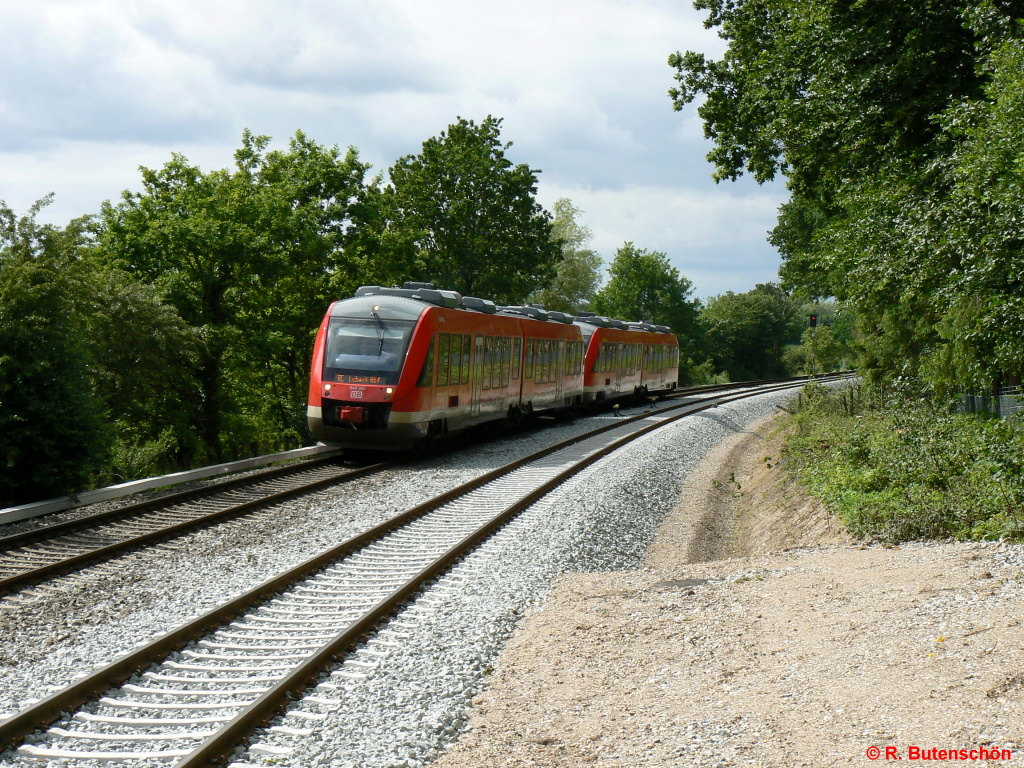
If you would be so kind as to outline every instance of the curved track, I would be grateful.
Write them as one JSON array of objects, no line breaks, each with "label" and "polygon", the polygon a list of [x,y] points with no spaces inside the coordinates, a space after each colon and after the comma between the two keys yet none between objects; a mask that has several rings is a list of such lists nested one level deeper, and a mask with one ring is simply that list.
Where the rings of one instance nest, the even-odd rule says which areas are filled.
[{"label": "curved track", "polygon": [[[339,483],[364,477],[394,464],[387,462],[352,470],[337,464],[338,454],[313,461],[278,468],[197,489],[189,490],[9,536],[0,538],[0,597],[58,575],[70,572],[155,543],[168,540],[189,532]],[[684,397],[750,386],[743,383],[692,388],[680,391],[672,397]]]},{"label": "curved track", "polygon": [[[508,521],[575,474],[620,447],[661,426],[725,402],[794,386],[792,382],[744,392],[712,396],[624,419],[516,461],[416,507],[356,537],[103,668],[0,723],[0,745],[12,746],[90,700],[86,709],[19,748],[21,755],[50,760],[181,760],[175,764],[191,768],[225,762],[248,735],[301,694],[383,620]],[[346,678],[361,676],[359,660],[349,659],[315,690],[314,697],[340,690]],[[292,721],[310,714],[294,713],[281,729],[300,734],[305,723]]]}]

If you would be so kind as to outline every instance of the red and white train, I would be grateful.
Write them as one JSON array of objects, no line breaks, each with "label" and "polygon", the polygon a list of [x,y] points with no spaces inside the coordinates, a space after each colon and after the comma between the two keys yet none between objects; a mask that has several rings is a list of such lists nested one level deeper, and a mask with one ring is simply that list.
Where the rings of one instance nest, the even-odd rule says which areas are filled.
[{"label": "red and white train", "polygon": [[402,288],[360,287],[352,298],[332,303],[322,321],[314,347],[307,414],[310,431],[320,442],[352,448],[402,450],[488,421],[515,420],[532,413],[559,412],[596,403],[671,391],[677,386],[678,342],[666,327],[624,322],[596,316],[571,316],[534,307],[497,307],[493,302],[436,289],[427,283],[405,283]]}]

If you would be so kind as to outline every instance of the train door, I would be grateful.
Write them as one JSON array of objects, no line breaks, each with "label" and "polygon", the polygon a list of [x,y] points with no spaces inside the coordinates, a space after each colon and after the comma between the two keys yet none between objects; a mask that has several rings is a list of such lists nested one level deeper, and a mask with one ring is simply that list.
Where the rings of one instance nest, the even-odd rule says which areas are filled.
[{"label": "train door", "polygon": [[620,392],[622,387],[623,371],[625,360],[625,344],[619,343],[614,346],[614,359],[613,364],[614,380],[614,388],[616,392]]},{"label": "train door", "polygon": [[481,407],[484,366],[484,335],[475,335],[473,361],[472,389],[471,416],[479,416],[481,413]]},{"label": "train door", "polygon": [[556,402],[560,403],[564,387],[565,353],[565,341],[558,341],[556,345],[555,358],[554,362],[555,396]]}]

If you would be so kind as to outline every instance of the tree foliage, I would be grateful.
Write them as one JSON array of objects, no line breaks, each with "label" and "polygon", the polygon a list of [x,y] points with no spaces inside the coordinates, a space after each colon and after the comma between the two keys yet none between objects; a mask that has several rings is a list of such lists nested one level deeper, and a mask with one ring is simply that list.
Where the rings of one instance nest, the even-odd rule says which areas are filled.
[{"label": "tree foliage", "polygon": [[295,446],[303,441],[302,408],[312,333],[333,293],[332,280],[347,283],[351,270],[343,248],[363,195],[366,167],[352,148],[346,153],[316,144],[299,131],[291,140],[288,151],[267,151],[269,138],[245,132],[233,169],[204,173],[177,153],[161,170],[142,169],[144,191],[124,193],[118,205],[104,204],[99,246],[107,259],[158,289],[202,341],[191,374],[196,380],[201,398],[196,427],[211,460],[246,451],[253,445]]},{"label": "tree foliage", "polygon": [[589,311],[601,281],[601,269],[603,262],[600,256],[588,247],[593,235],[592,230],[576,221],[582,212],[568,197],[555,200],[551,236],[561,249],[561,257],[556,267],[554,276],[548,285],[530,296],[531,302],[540,304],[549,309],[575,314],[581,311]]},{"label": "tree foliage", "polygon": [[92,473],[103,461],[104,432],[101,409],[90,388],[86,335],[75,313],[77,285],[81,275],[80,250],[87,240],[83,221],[75,221],[65,228],[36,224],[35,217],[48,199],[42,200],[21,218],[0,201],[0,507],[62,495],[85,487]]},{"label": "tree foliage", "polygon": [[518,303],[550,278],[561,253],[558,244],[552,240],[550,215],[535,200],[538,171],[525,164],[514,164],[504,155],[512,142],[500,142],[501,119],[488,116],[481,124],[461,118],[439,135],[424,141],[420,155],[401,157],[389,170],[390,186],[381,194],[386,213],[380,234],[396,249],[407,249],[408,256],[396,260],[414,264],[417,276],[441,286],[504,303]]},{"label": "tree foliage", "polygon": [[1021,239],[1021,27],[1024,5],[1016,0],[958,0],[954,2],[887,3],[880,0],[837,5],[816,0],[698,0],[694,6],[708,12],[706,26],[717,29],[729,48],[718,62],[688,51],[669,57],[679,85],[670,92],[677,110],[704,93],[708,99],[698,108],[714,146],[710,156],[717,179],[732,179],[748,171],[760,182],[784,174],[791,194],[770,237],[784,258],[783,280],[808,296],[835,296],[856,309],[865,364],[877,369],[925,375],[934,386],[991,383],[1021,374],[1024,333],[1018,265]]},{"label": "tree foliage", "polygon": [[798,341],[804,321],[799,305],[779,286],[772,284],[759,284],[753,290],[738,294],[730,292],[709,299],[701,311],[701,319],[707,329],[708,345],[716,370],[728,372],[730,380],[737,381],[782,377],[787,374],[785,351],[787,344]]}]

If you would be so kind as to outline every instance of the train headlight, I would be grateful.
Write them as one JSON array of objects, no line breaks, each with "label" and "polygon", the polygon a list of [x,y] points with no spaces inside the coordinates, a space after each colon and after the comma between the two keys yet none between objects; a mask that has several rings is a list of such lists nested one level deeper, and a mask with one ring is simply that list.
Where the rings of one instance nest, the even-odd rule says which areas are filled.
[{"label": "train headlight", "polygon": [[387,387],[385,390],[384,399],[388,401],[391,397],[394,391],[392,387]]},{"label": "train headlight", "polygon": [[326,395],[330,394],[332,390],[332,384],[328,383],[324,385],[324,391]]}]

